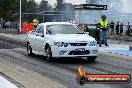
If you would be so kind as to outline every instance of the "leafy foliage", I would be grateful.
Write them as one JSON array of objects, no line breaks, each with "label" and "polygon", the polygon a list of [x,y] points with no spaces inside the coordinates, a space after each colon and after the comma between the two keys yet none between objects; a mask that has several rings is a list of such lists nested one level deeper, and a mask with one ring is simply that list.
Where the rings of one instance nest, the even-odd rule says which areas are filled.
[{"label": "leafy foliage", "polygon": [[[6,0],[0,0],[0,18],[2,18],[6,21],[9,21],[7,20],[12,21],[13,21],[19,18],[19,16],[13,16],[15,15],[13,14],[18,14],[19,15],[19,10],[20,6],[19,8],[20,2],[19,3],[20,0]],[[22,1],[22,13],[35,13],[40,12],[44,10],[44,11],[49,10],[49,6],[50,7],[48,3],[49,2],[47,2],[44,0],[42,0],[40,4],[38,4],[33,0],[22,0],[20,1]],[[23,18],[25,18],[24,16]]]}]

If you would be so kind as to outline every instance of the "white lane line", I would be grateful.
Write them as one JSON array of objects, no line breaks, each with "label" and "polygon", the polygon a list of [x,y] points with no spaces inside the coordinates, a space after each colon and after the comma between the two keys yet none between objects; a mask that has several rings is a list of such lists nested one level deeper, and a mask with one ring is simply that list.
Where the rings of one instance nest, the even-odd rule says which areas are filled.
[{"label": "white lane line", "polygon": [[19,88],[13,84],[6,79],[4,77],[0,76],[0,88]]},{"label": "white lane line", "polygon": [[128,56],[132,56],[132,55],[127,54],[123,53],[115,52],[106,50],[106,52],[116,54]]}]

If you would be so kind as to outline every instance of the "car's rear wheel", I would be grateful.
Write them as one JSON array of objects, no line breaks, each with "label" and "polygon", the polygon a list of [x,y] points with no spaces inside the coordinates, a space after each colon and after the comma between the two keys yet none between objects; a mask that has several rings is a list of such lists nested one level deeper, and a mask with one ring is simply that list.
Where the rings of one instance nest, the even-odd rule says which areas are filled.
[{"label": "car's rear wheel", "polygon": [[29,42],[27,44],[27,49],[28,55],[33,55],[32,49]]},{"label": "car's rear wheel", "polygon": [[92,62],[96,62],[95,61],[97,57],[98,56],[91,56],[87,57],[88,61]]},{"label": "car's rear wheel", "polygon": [[48,46],[46,50],[46,58],[48,62],[51,62],[53,60],[52,55],[51,47]]}]

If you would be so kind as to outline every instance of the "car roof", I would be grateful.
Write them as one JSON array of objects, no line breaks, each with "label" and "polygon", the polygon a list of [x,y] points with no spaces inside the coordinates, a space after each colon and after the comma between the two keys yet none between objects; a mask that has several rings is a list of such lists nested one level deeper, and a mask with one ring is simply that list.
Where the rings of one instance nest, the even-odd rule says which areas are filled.
[{"label": "car roof", "polygon": [[62,24],[73,25],[72,23],[66,22],[47,22],[45,23],[40,23],[43,25],[49,25],[58,24]]}]

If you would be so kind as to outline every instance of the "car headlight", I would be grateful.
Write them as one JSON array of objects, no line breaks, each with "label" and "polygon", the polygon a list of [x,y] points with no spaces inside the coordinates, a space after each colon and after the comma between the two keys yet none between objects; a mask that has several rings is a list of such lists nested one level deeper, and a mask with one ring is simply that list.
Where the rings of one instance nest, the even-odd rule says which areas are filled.
[{"label": "car headlight", "polygon": [[89,46],[97,46],[97,42],[95,41],[91,41],[93,42],[90,42]]},{"label": "car headlight", "polygon": [[68,45],[68,43],[60,42],[54,42],[54,46],[63,47],[67,47]]}]

